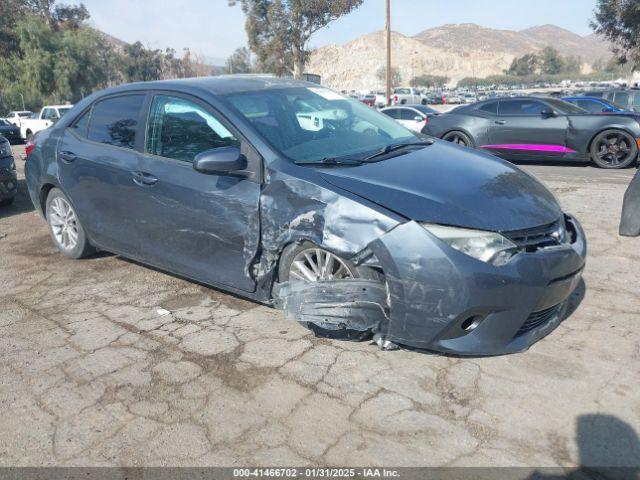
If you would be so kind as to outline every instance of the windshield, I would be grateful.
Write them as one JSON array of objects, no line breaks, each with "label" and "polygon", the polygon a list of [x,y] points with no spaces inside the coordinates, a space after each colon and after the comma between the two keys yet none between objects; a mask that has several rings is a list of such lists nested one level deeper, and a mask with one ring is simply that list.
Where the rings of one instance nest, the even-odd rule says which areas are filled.
[{"label": "windshield", "polygon": [[7,121],[3,119],[0,119],[0,126],[7,126],[11,124]]},{"label": "windshield", "polygon": [[545,99],[547,103],[551,105],[555,109],[559,110],[561,112],[568,114],[584,114],[589,112],[575,105],[565,101],[556,99]]},{"label": "windshield", "polygon": [[32,116],[34,114],[31,112],[20,112],[19,111],[18,116],[24,118],[28,118]]},{"label": "windshield", "polygon": [[299,87],[228,95],[225,97],[233,107],[256,128],[261,135],[282,154],[296,161],[319,161],[323,159],[346,157],[365,158],[369,153],[397,143],[417,141],[417,137],[412,132],[393,120],[358,101],[348,99],[328,89]]}]

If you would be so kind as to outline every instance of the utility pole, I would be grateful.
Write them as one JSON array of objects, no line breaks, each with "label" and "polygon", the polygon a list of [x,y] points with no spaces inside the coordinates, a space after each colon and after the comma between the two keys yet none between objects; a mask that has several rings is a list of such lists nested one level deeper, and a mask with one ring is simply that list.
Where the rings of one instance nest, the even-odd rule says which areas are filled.
[{"label": "utility pole", "polygon": [[386,88],[387,106],[391,105],[392,72],[391,69],[391,17],[390,0],[386,0],[386,39],[387,47],[386,70]]}]

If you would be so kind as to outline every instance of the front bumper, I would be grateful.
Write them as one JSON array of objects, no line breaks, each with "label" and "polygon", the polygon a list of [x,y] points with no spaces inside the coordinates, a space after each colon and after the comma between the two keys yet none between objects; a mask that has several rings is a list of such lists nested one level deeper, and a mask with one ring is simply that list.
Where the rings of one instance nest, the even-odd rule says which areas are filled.
[{"label": "front bumper", "polygon": [[18,184],[16,171],[9,167],[3,165],[9,165],[13,163],[13,157],[0,158],[0,200],[3,200],[15,197],[17,193],[17,186]]},{"label": "front bumper", "polygon": [[[433,237],[417,223],[411,222],[399,226],[369,245],[385,273],[388,289],[388,320],[381,325],[385,338],[397,344],[462,355],[494,355],[522,351],[552,331],[565,317],[570,296],[580,283],[587,252],[586,238],[578,221],[568,216],[567,221],[575,234],[571,244],[516,255],[506,266],[498,267],[476,260],[452,249]],[[472,322],[478,320],[476,328],[465,330]]]}]

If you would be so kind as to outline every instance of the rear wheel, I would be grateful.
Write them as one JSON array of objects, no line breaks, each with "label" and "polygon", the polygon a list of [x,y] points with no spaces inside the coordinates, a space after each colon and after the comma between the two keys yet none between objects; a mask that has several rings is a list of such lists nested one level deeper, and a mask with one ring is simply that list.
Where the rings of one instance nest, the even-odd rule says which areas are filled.
[{"label": "rear wheel", "polygon": [[[314,282],[332,280],[365,279],[382,280],[382,275],[375,270],[367,267],[357,267],[347,260],[340,257],[309,242],[304,242],[300,244],[292,244],[284,250],[280,260],[278,273],[280,282]],[[345,326],[321,326],[308,322],[299,322],[319,336],[330,338],[355,341],[361,341],[371,338],[372,332],[368,330],[363,332],[346,328]]]},{"label": "rear wheel", "polygon": [[468,147],[472,147],[473,143],[469,136],[463,132],[457,131],[449,132],[442,137],[443,140],[459,145]]},{"label": "rear wheel", "polygon": [[91,245],[71,203],[61,190],[57,188],[52,188],[49,193],[46,202],[46,217],[51,236],[56,246],[64,255],[74,259],[83,258],[95,252],[95,250]]},{"label": "rear wheel", "polygon": [[593,162],[601,168],[610,169],[619,169],[628,167],[636,161],[638,154],[638,146],[633,136],[622,130],[611,129],[600,133],[594,139],[591,145],[590,151]]},{"label": "rear wheel", "polygon": [[6,199],[0,200],[0,207],[10,206],[14,201],[15,197],[11,197]]}]

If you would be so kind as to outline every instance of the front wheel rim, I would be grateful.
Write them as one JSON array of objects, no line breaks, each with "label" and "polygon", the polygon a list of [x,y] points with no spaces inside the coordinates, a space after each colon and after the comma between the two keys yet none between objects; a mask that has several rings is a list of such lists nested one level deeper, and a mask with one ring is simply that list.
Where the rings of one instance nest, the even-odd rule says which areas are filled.
[{"label": "front wheel rim", "polygon": [[64,199],[60,197],[56,197],[50,204],[49,223],[54,237],[58,245],[65,251],[73,250],[77,246],[79,233],[77,217],[71,205]]},{"label": "front wheel rim", "polygon": [[296,255],[289,269],[289,278],[294,281],[313,282],[333,280],[353,279],[354,275],[345,262],[337,256],[319,248],[310,248],[302,251]]},{"label": "front wheel rim", "polygon": [[628,161],[633,153],[633,140],[628,134],[621,132],[615,132],[600,136],[596,142],[595,154],[599,161],[603,164],[614,167],[619,166]]}]

